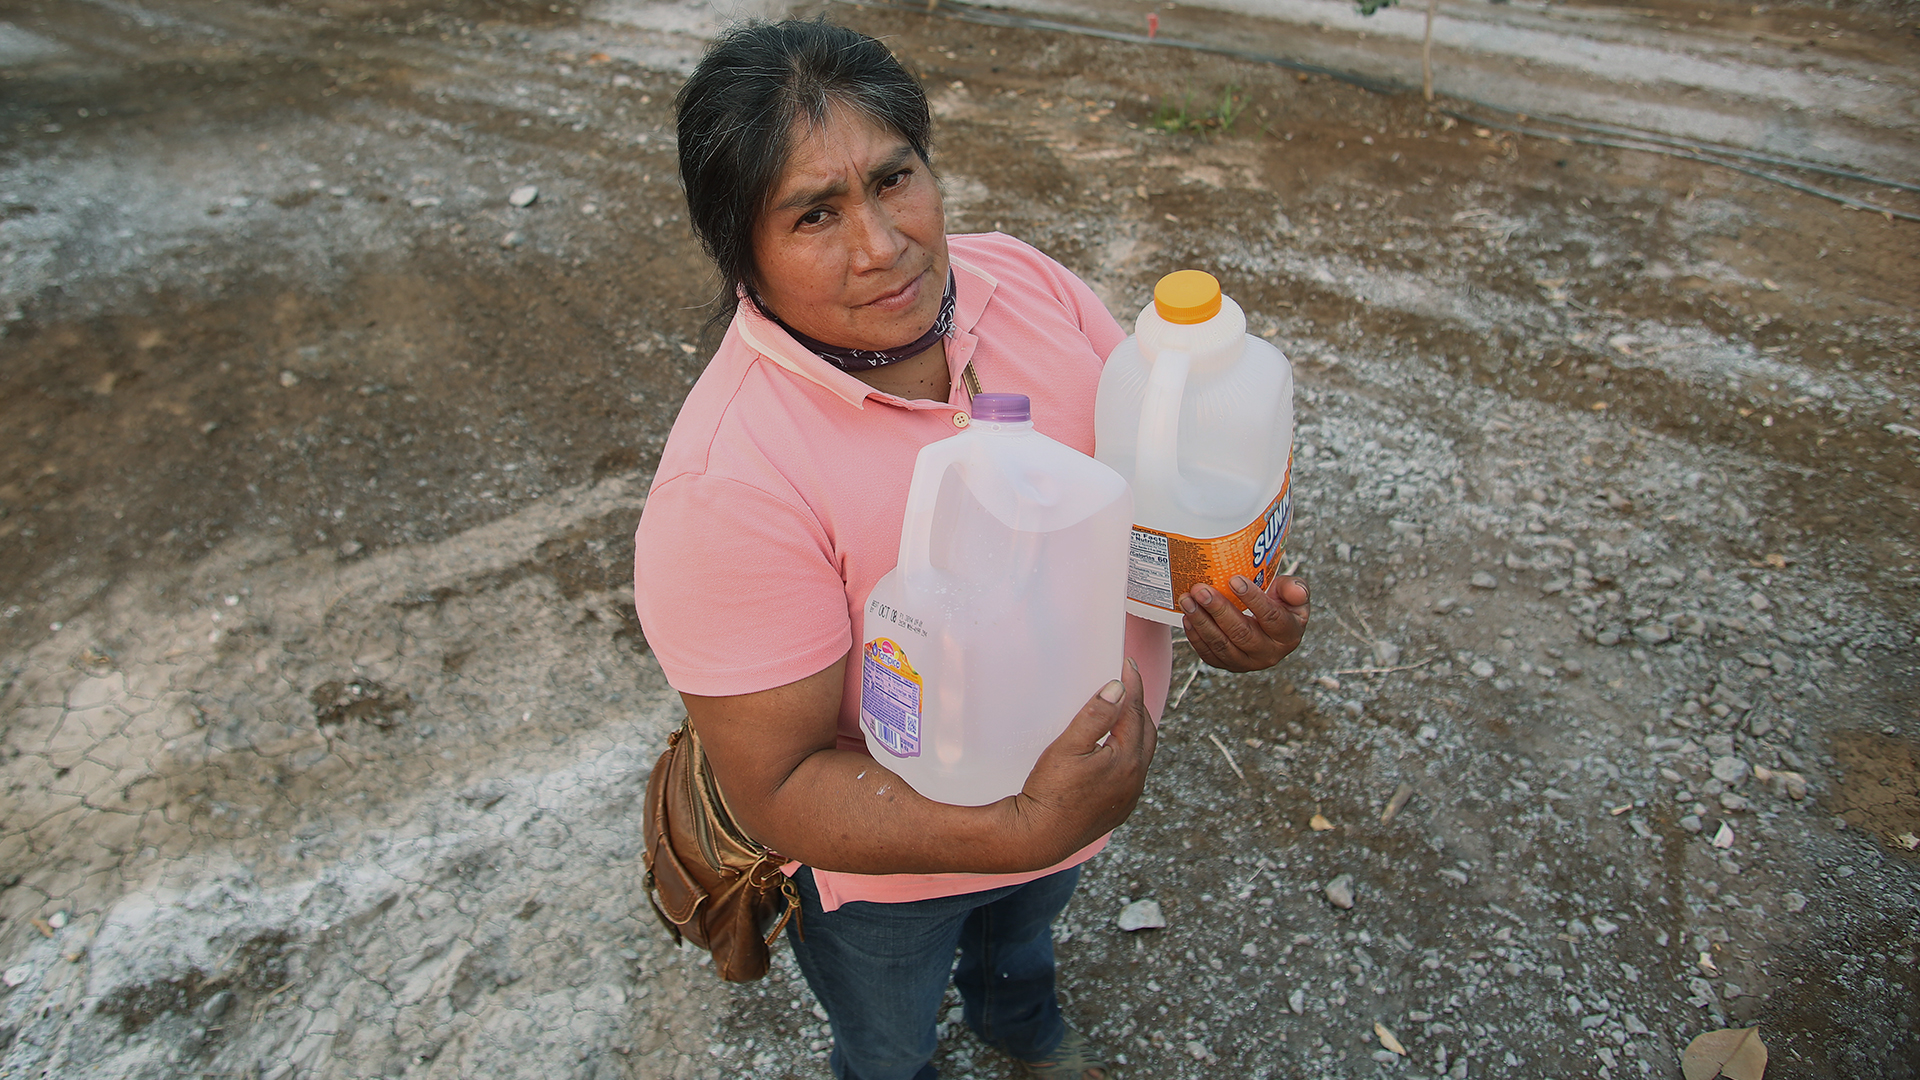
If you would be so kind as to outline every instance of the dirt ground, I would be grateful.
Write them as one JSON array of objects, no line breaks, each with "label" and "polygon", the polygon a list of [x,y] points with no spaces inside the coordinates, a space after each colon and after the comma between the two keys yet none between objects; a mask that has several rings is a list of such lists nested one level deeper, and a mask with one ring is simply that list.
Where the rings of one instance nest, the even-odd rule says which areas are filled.
[{"label": "dirt ground", "polygon": [[[808,7],[884,38],[931,89],[951,228],[1014,233],[1079,271],[1126,322],[1168,269],[1209,268],[1296,366],[1298,520],[1289,551],[1315,588],[1311,641],[1276,672],[1233,677],[1176,656],[1176,689],[1145,802],[1087,874],[1057,934],[1069,1014],[1139,1077],[1678,1077],[1678,1051],[1703,1030],[1757,1023],[1776,1079],[1920,1076],[1920,555],[1920,225],[1698,161],[1576,141],[1592,134],[1514,112],[1645,123],[1907,181],[1920,174],[1920,20],[1911,6],[1452,4],[1438,35],[1443,109],[1358,82],[1417,82],[1416,12],[1362,23],[1332,0],[1155,7],[1163,37],[1296,60],[1291,66],[1032,25],[985,25],[981,9],[915,3]],[[647,767],[681,714],[631,613],[631,532],[671,418],[713,344],[713,281],[686,229],[675,174],[670,98],[707,38],[741,7],[685,1],[11,0],[0,17],[0,1077],[821,1077],[826,1029],[784,949],[766,982],[731,988],[665,939],[639,891],[637,827]],[[1138,35],[1147,6],[1028,2],[1025,16]],[[942,1075],[998,1080],[1016,1071],[953,1021],[939,1051]],[[1904,214],[1920,213],[1916,191],[1794,170],[1799,180]],[[1135,899],[1157,899],[1169,925],[1126,934],[1114,916]],[[1325,896],[1348,875],[1351,909]]]}]

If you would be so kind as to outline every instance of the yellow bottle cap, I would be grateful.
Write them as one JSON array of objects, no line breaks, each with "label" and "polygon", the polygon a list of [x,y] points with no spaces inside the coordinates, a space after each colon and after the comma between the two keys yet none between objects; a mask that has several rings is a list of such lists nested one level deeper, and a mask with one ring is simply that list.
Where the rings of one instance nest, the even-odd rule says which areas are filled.
[{"label": "yellow bottle cap", "polygon": [[1220,311],[1222,294],[1218,281],[1211,274],[1197,270],[1181,270],[1164,276],[1157,284],[1154,293],[1154,303],[1159,316],[1168,322],[1180,324],[1196,324],[1210,319]]}]

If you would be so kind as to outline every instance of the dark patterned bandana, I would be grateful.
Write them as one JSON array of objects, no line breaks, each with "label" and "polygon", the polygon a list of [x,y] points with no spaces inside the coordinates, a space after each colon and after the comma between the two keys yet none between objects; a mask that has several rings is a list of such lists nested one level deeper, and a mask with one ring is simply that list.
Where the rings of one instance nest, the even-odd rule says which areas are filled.
[{"label": "dark patterned bandana", "polygon": [[939,314],[929,330],[913,342],[888,350],[873,350],[843,347],[825,343],[804,334],[786,323],[768,309],[753,290],[748,289],[748,295],[758,310],[782,328],[797,342],[841,370],[854,373],[881,367],[911,358],[924,352],[952,332],[955,308],[956,288],[954,274],[950,271]]}]

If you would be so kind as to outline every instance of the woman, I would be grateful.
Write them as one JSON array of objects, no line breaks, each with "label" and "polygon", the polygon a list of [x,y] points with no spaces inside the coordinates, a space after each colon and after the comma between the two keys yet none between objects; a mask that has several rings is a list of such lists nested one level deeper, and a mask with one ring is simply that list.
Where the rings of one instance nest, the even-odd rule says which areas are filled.
[{"label": "woman", "polygon": [[[736,303],[725,339],[684,405],[665,449],[636,538],[636,602],[647,637],[700,734],[729,805],[752,836],[794,859],[804,934],[789,934],[803,973],[831,1019],[835,1077],[883,1080],[931,1079],[937,1009],[950,976],[961,991],[970,1028],[1042,1077],[1101,1078],[1107,1069],[1086,1039],[1065,1025],[1055,998],[1050,922],[1068,902],[1081,864],[1129,814],[1143,787],[1171,668],[1167,628],[1129,618],[1125,671],[1094,695],[1033,769],[1022,793],[985,807],[930,803],[866,753],[857,718],[862,608],[872,586],[894,563],[909,478],[918,449],[966,425],[971,387],[1028,394],[1040,431],[1090,454],[1094,396],[1103,359],[1125,335],[1084,283],[1036,250],[1003,235],[947,237],[939,188],[929,166],[930,117],[923,91],[877,41],[819,21],[739,27],[716,43],[678,96],[679,148],[691,219]],[[1200,586],[1186,600],[1188,637],[1206,662],[1233,671],[1269,667],[1297,645],[1308,614],[1305,586],[1287,577],[1231,600]]]}]

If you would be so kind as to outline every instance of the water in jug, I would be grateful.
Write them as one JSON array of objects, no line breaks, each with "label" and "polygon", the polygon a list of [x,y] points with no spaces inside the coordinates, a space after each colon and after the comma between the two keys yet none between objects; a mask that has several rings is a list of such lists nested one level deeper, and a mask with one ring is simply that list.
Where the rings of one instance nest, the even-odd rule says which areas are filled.
[{"label": "water in jug", "polygon": [[1127,483],[1114,470],[1034,430],[1026,395],[976,394],[967,429],[920,450],[911,481],[896,567],[877,582],[864,608],[860,717],[869,752],[929,799],[957,805],[983,805],[1020,791],[1037,758],[1093,694],[1119,674],[1122,664],[1128,535],[1134,512]]},{"label": "water in jug", "polygon": [[1136,332],[1117,347],[1106,364],[1096,398],[1096,457],[1128,479],[1134,489],[1135,521],[1130,547],[1127,611],[1175,626],[1183,620],[1178,601],[1195,583],[1205,582],[1232,597],[1229,580],[1238,573],[1265,589],[1276,574],[1292,515],[1290,480],[1293,427],[1291,365],[1278,348],[1246,333],[1245,315],[1210,274],[1187,269],[1163,277],[1136,323]]}]

